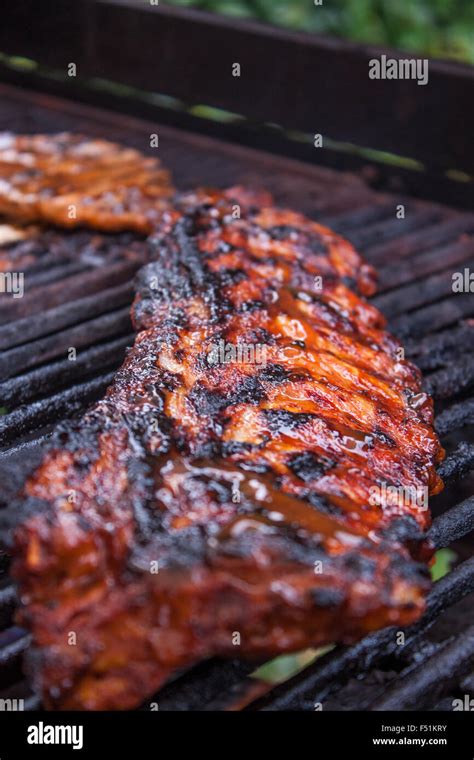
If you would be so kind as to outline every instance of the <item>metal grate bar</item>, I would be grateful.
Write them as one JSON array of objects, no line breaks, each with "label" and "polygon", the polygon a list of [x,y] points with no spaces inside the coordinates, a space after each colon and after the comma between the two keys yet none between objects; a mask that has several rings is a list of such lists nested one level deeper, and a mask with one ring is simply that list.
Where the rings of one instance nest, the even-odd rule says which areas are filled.
[{"label": "metal grate bar", "polygon": [[80,411],[85,405],[98,397],[113,380],[115,373],[111,372],[105,375],[70,388],[48,398],[33,403],[25,409],[17,410],[0,418],[0,445],[7,445],[20,436],[31,431],[42,427],[61,418],[67,418]]},{"label": "metal grate bar", "polygon": [[89,374],[99,375],[106,369],[119,366],[124,357],[125,350],[133,341],[133,333],[114,340],[88,349],[82,353],[79,353],[75,361],[63,360],[45,365],[26,374],[14,378],[0,384],[0,398],[3,405],[9,408],[14,408],[32,400],[37,397],[52,392],[68,382],[73,382],[84,378]]},{"label": "metal grate bar", "polygon": [[320,223],[329,227],[340,234],[345,233],[349,230],[354,230],[379,221],[393,217],[393,212],[394,204],[376,204],[372,203],[365,205],[355,211],[330,216],[318,215],[316,220]]},{"label": "metal grate bar", "polygon": [[25,632],[22,628],[14,627],[0,633],[0,666],[10,664],[21,656],[31,642],[31,636]]},{"label": "metal grate bar", "polygon": [[79,348],[84,347],[105,339],[129,333],[131,328],[130,314],[127,306],[65,330],[36,341],[33,350],[29,343],[6,351],[0,358],[0,381],[38,365],[65,354],[69,347]]},{"label": "metal grate bar", "polygon": [[390,325],[393,332],[403,339],[407,337],[413,338],[422,336],[453,324],[467,317],[474,315],[474,300],[471,294],[458,294],[410,313],[401,315],[391,320]]},{"label": "metal grate bar", "polygon": [[[11,262],[13,269],[19,268],[20,262],[24,262],[21,266],[26,278],[30,281],[30,276],[44,272],[44,273],[54,271],[60,278],[62,269],[72,263],[76,265],[79,263],[84,267],[90,266],[90,262],[88,262],[81,257],[79,262],[79,256],[73,256],[74,260],[71,263],[71,258],[65,255],[61,255],[57,252],[39,253],[35,251],[31,253],[31,260],[26,262],[18,252],[13,248],[6,251],[0,246],[0,250],[4,258]],[[8,219],[1,222],[8,223]]]},{"label": "metal grate bar", "polygon": [[474,325],[468,322],[448,330],[433,335],[427,336],[415,342],[411,340],[405,340],[405,348],[407,355],[413,359],[421,370],[425,372],[443,367],[451,363],[452,359],[474,349]]},{"label": "metal grate bar", "polygon": [[417,230],[393,240],[371,247],[370,256],[371,261],[377,262],[381,259],[387,260],[394,256],[398,259],[407,257],[444,244],[457,239],[462,235],[474,231],[474,215],[458,215],[421,230]]},{"label": "metal grate bar", "polygon": [[413,258],[403,259],[379,269],[379,291],[384,292],[399,286],[410,283],[419,278],[424,278],[429,275],[439,272],[464,262],[472,257],[474,253],[474,240],[468,239],[427,251]]},{"label": "metal grate bar", "polygon": [[442,548],[463,537],[474,530],[474,496],[465,500],[436,518],[430,531],[430,538],[436,548]]},{"label": "metal grate bar", "polygon": [[134,275],[140,262],[127,260],[127,261],[108,265],[99,269],[94,269],[81,274],[66,278],[30,293],[26,292],[22,299],[10,299],[0,305],[0,322],[9,321],[32,316],[38,313],[43,312],[61,304],[68,303],[117,284]]},{"label": "metal grate bar", "polygon": [[76,262],[71,262],[45,270],[25,272],[25,282],[28,291],[40,288],[52,283],[58,283],[65,279],[74,275],[75,277],[90,270],[90,266],[81,261]]},{"label": "metal grate bar", "polygon": [[57,331],[98,315],[102,313],[111,311],[132,301],[133,295],[133,287],[131,283],[127,282],[114,287],[105,289],[96,294],[70,302],[61,305],[45,311],[41,314],[41,320],[33,320],[29,317],[23,318],[4,326],[0,334],[0,349],[7,349]]},{"label": "metal grate bar", "polygon": [[467,425],[474,423],[474,398],[471,398],[457,404],[455,404],[444,410],[437,416],[435,423],[435,428],[440,436],[446,435],[454,430],[458,430]]},{"label": "metal grate bar", "polygon": [[17,603],[15,588],[11,585],[4,588],[0,589],[0,629],[3,629],[12,624],[12,616]]},{"label": "metal grate bar", "polygon": [[[383,312],[384,316],[391,320],[400,315],[406,315],[410,311],[440,300],[453,295],[452,286],[452,271],[448,270],[428,277],[424,280],[394,289],[373,298],[371,302]],[[466,262],[466,266],[474,268],[474,258]]]},{"label": "metal grate bar", "polygon": [[[29,457],[35,450],[39,450],[48,437],[47,435],[41,435],[33,439],[14,445],[3,451],[0,451],[0,465],[10,459],[14,458],[18,455],[23,455]],[[0,503],[1,505],[1,498]]]},{"label": "metal grate bar", "polygon": [[438,370],[424,378],[424,386],[427,392],[436,399],[448,399],[453,397],[462,391],[470,389],[474,384],[474,355],[463,355],[454,362],[448,367]]},{"label": "metal grate bar", "polygon": [[161,689],[158,694],[150,699],[148,703],[157,702],[160,711],[181,710],[179,711],[200,710],[215,699],[223,692],[228,692],[251,672],[255,669],[256,665],[236,660],[224,662],[219,660],[210,660],[193,668]]},{"label": "metal grate bar", "polygon": [[438,652],[422,661],[415,667],[410,668],[385,689],[384,695],[375,703],[368,708],[375,711],[409,709],[415,707],[419,709],[432,702],[434,695],[439,696],[447,691],[459,678],[468,673],[474,662],[474,626],[470,626],[460,635],[440,648]]},{"label": "metal grate bar", "polygon": [[395,238],[399,239],[401,232],[404,234],[413,230],[422,228],[439,221],[439,212],[435,209],[423,209],[414,211],[401,220],[396,217],[396,213],[397,203],[395,199],[391,208],[390,219],[380,221],[370,225],[366,225],[364,229],[359,232],[352,233],[349,229],[347,235],[354,245],[365,252],[370,249],[370,245],[379,245],[381,241],[386,241]]},{"label": "metal grate bar", "polygon": [[463,440],[457,447],[440,465],[438,469],[438,473],[445,483],[455,480],[464,476],[474,465],[474,445]]}]

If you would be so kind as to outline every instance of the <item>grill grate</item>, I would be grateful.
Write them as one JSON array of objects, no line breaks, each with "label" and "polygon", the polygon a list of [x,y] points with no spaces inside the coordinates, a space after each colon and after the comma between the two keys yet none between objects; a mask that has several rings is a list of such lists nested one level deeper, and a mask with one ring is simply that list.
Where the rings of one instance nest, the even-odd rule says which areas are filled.
[{"label": "grill grate", "polygon": [[[470,355],[474,342],[474,298],[451,292],[451,272],[474,265],[474,216],[431,204],[373,193],[355,175],[342,175],[164,128],[159,132],[166,162],[183,188],[199,179],[205,184],[259,183],[262,176],[279,203],[291,205],[326,223],[352,240],[380,272],[380,291],[373,301],[389,318],[389,328],[403,339],[407,354],[424,372],[426,389],[434,396],[438,412],[436,425],[449,454],[439,470],[448,487],[444,495],[432,501],[436,516],[430,536],[438,549],[463,540],[474,528],[474,497],[466,498],[466,476],[474,464],[474,444],[469,426],[474,422],[474,361]],[[29,290],[23,299],[0,301],[0,350],[0,402],[9,411],[0,418],[0,475],[9,474],[0,506],[4,507],[40,455],[45,437],[56,422],[79,412],[104,392],[132,340],[128,311],[133,291],[130,280],[147,253],[134,247],[131,255],[76,262],[46,255],[24,271]],[[451,633],[440,642],[428,637],[438,620],[474,590],[474,559],[467,559],[434,585],[424,619],[406,631],[405,647],[397,646],[393,628],[377,632],[351,647],[337,647],[285,683],[272,688],[248,677],[256,664],[213,661],[203,663],[176,678],[155,696],[161,710],[210,709],[313,710],[315,701],[349,710],[351,705],[368,709],[407,709],[414,705],[436,708],[456,689],[468,688],[474,664],[472,614],[460,635]],[[71,128],[144,147],[151,125],[83,107],[79,109],[63,101],[26,105],[32,98],[9,92],[0,106],[3,125],[26,131],[33,107],[35,130],[54,131]],[[30,637],[14,624],[15,592],[8,579],[8,559],[0,554],[0,697],[26,697],[26,708],[38,708],[38,699],[29,692],[20,668]],[[370,680],[371,673],[390,677],[381,698],[376,689],[362,693],[358,685]],[[405,220],[395,219],[395,208],[402,202],[408,211]],[[79,349],[76,363],[64,359],[69,346]],[[350,696],[343,696],[348,683],[356,679]]]}]

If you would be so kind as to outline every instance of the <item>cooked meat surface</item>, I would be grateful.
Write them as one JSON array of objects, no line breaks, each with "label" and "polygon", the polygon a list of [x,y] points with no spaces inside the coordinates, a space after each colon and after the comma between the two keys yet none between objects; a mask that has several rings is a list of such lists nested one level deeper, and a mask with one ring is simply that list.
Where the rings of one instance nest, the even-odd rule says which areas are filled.
[{"label": "cooked meat surface", "polygon": [[167,200],[172,193],[169,176],[156,158],[146,157],[136,150],[100,139],[93,139],[74,134],[19,136],[4,132],[0,137],[0,213],[21,223],[44,222],[68,228],[87,226],[105,231],[133,230],[142,233],[151,232],[164,209],[168,206]]},{"label": "cooked meat surface", "polygon": [[368,632],[389,625],[405,626],[420,616],[429,585],[427,563],[431,552],[423,537],[430,520],[426,507],[398,495],[394,488],[436,493],[442,486],[433,466],[444,456],[433,428],[432,401],[422,390],[419,370],[401,358],[399,342],[384,330],[383,316],[363,298],[374,291],[374,273],[343,238],[291,211],[245,204],[238,193],[193,195],[181,199],[173,228],[150,239],[155,259],[140,270],[132,314],[138,336],[107,394],[78,421],[61,426],[41,464],[27,481],[21,501],[23,518],[14,535],[14,572],[22,602],[18,622],[32,630],[34,645],[29,655],[29,672],[47,707],[65,709],[128,709],[150,697],[175,671],[211,656],[261,658],[330,642],[353,642]]}]

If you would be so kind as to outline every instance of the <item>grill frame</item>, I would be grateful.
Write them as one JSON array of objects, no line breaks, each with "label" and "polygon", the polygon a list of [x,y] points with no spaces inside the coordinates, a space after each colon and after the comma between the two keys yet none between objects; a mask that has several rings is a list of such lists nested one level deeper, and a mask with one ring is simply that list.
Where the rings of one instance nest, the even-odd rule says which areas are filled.
[{"label": "grill frame", "polygon": [[[458,303],[446,288],[452,268],[474,262],[474,243],[466,234],[474,230],[474,215],[408,196],[404,190],[411,186],[403,172],[387,173],[374,184],[400,188],[396,195],[373,190],[364,180],[374,168],[365,161],[357,166],[365,175],[338,172],[294,160],[295,147],[268,139],[265,131],[250,136],[240,131],[240,142],[253,142],[255,149],[222,141],[232,135],[228,129],[218,130],[220,139],[184,131],[197,123],[184,113],[177,129],[168,125],[162,110],[134,102],[133,111],[159,116],[165,123],[133,118],[43,94],[47,90],[60,90],[64,96],[77,96],[80,90],[54,85],[42,75],[33,78],[1,68],[2,77],[19,85],[34,84],[38,89],[32,92],[0,83],[0,126],[20,131],[57,131],[68,128],[120,141],[147,151],[147,136],[159,129],[161,155],[182,189],[197,184],[233,185],[237,181],[264,185],[275,192],[277,202],[297,208],[347,236],[378,269],[383,285],[373,302],[387,314],[403,338],[409,357],[427,373],[426,383],[441,409],[436,421],[439,433],[451,443],[449,456],[439,470],[448,483],[463,481],[474,463],[474,443],[469,427],[474,422],[474,399],[469,394],[474,383],[474,364],[463,356],[464,347],[474,345],[474,329],[468,322],[474,311],[467,298]],[[7,350],[6,360],[0,357],[0,400],[17,398],[27,406],[0,418],[0,431],[5,449],[0,452],[0,473],[8,471],[12,477],[6,501],[40,452],[51,425],[72,411],[77,413],[104,391],[131,335],[127,315],[127,298],[131,298],[130,276],[139,263],[116,262],[116,272],[105,278],[100,265],[79,271],[57,267],[53,277],[49,269],[35,274],[42,297],[37,306],[49,305],[56,291],[60,298],[33,325],[24,314],[0,335],[1,347]],[[279,687],[261,688],[247,676],[256,665],[235,661],[202,663],[164,687],[156,698],[161,710],[232,709],[265,710],[314,709],[314,702],[332,696],[345,686],[348,678],[367,674],[394,652],[394,630],[385,628],[349,648],[337,648]],[[474,589],[474,560],[468,559],[435,585],[425,618],[407,631],[406,651],[427,649],[418,659],[426,688],[434,685],[433,673],[440,667],[447,674],[463,652],[457,684],[467,680],[473,658],[470,629],[456,640],[430,648],[426,634],[443,612]],[[466,499],[437,516],[430,534],[437,548],[459,541],[474,529],[474,501]],[[413,678],[407,682],[410,664],[394,678],[385,702],[370,701],[365,709],[412,709],[422,695]],[[0,668],[16,669],[30,638],[19,630],[11,629],[9,634],[0,633]],[[90,335],[91,324],[97,331],[79,356],[78,372],[73,385],[64,359],[58,358],[70,342]],[[48,363],[39,362],[28,347],[52,335],[55,343],[62,335]],[[13,587],[0,585],[0,618],[8,621],[15,604]],[[394,208],[401,202],[407,207],[407,225],[394,218]],[[107,96],[107,105],[123,111],[131,110],[130,104]],[[61,300],[61,291],[69,276],[76,297]],[[28,709],[38,709],[38,700],[31,694],[25,701]],[[433,708],[453,685],[447,678],[443,694],[434,696]],[[354,161],[345,157],[338,165],[354,169]],[[402,263],[386,263],[397,252]],[[348,52],[343,43],[336,47],[340,55]],[[97,96],[90,92],[82,98],[93,102]],[[105,3],[110,8],[131,3]],[[257,150],[262,144],[275,154]],[[443,182],[438,195],[448,192]],[[24,695],[25,682],[16,685]],[[409,303],[409,313],[399,307]],[[465,81],[466,70],[457,73]]]}]

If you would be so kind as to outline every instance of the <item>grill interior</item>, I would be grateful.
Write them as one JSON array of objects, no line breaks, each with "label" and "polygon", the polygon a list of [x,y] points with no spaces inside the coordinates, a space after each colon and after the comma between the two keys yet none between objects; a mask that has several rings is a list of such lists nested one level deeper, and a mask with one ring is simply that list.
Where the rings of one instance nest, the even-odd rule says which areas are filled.
[{"label": "grill interior", "polygon": [[[211,661],[180,675],[153,699],[161,710],[284,709],[315,710],[315,703],[323,703],[325,709],[450,709],[453,697],[474,690],[474,614],[470,595],[474,590],[474,558],[470,557],[468,534],[474,529],[474,500],[469,472],[474,462],[474,442],[471,425],[474,419],[474,299],[470,293],[452,293],[452,272],[474,269],[474,215],[406,197],[377,193],[367,187],[360,176],[328,170],[174,129],[0,85],[0,121],[2,128],[20,132],[52,132],[72,130],[120,141],[146,152],[150,133],[160,132],[160,157],[173,174],[177,186],[249,184],[263,186],[273,192],[277,203],[292,207],[318,219],[350,239],[379,272],[379,290],[374,302],[388,318],[390,330],[402,338],[408,356],[424,371],[426,389],[436,399],[437,428],[448,455],[440,470],[447,489],[430,504],[436,516],[431,535],[437,548],[454,545],[460,561],[451,572],[435,584],[424,619],[406,631],[405,646],[398,646],[394,628],[376,632],[352,647],[337,647],[276,688],[249,677],[256,663]],[[25,271],[25,297],[18,299],[0,295],[0,405],[8,410],[0,418],[0,508],[8,509],[8,501],[40,456],[45,437],[57,422],[79,412],[104,392],[133,338],[128,313],[133,291],[132,278],[144,258],[139,238],[128,237],[119,248],[106,234],[103,253],[88,255],[86,233],[76,233],[81,254],[60,245],[37,256]],[[8,558],[0,553],[0,698],[25,698],[27,709],[40,706],[23,677],[20,660],[29,643],[28,635],[14,624],[15,593],[8,578]],[[77,348],[77,361],[67,360],[67,349]],[[405,219],[396,218],[397,205],[405,205]]]}]

